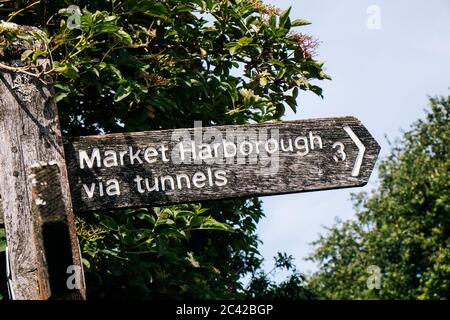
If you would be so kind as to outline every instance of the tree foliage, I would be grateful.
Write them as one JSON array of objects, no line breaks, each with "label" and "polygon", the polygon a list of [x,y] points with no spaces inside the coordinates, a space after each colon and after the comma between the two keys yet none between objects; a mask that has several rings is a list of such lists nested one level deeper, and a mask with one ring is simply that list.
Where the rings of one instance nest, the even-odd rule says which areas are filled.
[{"label": "tree foliage", "polygon": [[[51,58],[53,68],[44,74],[53,76],[63,133],[68,136],[187,127],[191,127],[194,120],[202,120],[204,126],[280,120],[288,106],[296,111],[299,90],[309,90],[321,96],[321,89],[312,82],[329,78],[323,71],[323,63],[315,59],[316,42],[310,37],[290,29],[310,23],[302,19],[290,20],[290,9],[283,11],[255,0],[191,0],[184,1],[162,0],[106,0],[90,1],[78,0],[22,1],[0,3],[0,19],[40,28],[43,32],[32,34],[45,44],[45,48],[25,51],[20,56],[7,50],[18,35],[7,29],[0,30],[0,56],[18,60],[21,72],[33,73],[41,58]],[[255,225],[264,216],[259,199],[240,199],[223,202],[142,209],[79,215],[77,223],[88,281],[89,297],[94,298],[114,297],[179,298],[236,298],[245,296],[245,289],[241,280],[244,275],[256,273],[261,264]]]},{"label": "tree foliage", "polygon": [[[405,133],[403,139],[395,145],[391,153],[381,164],[379,170],[379,187],[369,195],[362,193],[353,196],[356,210],[356,220],[340,222],[328,229],[328,233],[315,242],[315,250],[310,259],[319,263],[319,270],[315,275],[312,282],[314,288],[324,297],[340,299],[448,299],[450,295],[450,173],[450,96],[430,99],[431,109],[424,120],[417,121],[409,132]],[[368,288],[367,281],[372,274],[367,268],[372,265],[379,266],[381,273],[381,286],[379,290]]]},{"label": "tree foliage", "polygon": [[[252,278],[246,289],[246,295],[248,299],[269,300],[307,300],[318,299],[319,297],[309,286],[307,277],[299,272],[293,262],[293,257],[284,253],[278,253],[276,257],[274,257],[275,265],[273,269],[268,272],[260,271],[255,274]],[[277,283],[271,279],[278,270],[287,270],[292,272],[284,281]]]}]

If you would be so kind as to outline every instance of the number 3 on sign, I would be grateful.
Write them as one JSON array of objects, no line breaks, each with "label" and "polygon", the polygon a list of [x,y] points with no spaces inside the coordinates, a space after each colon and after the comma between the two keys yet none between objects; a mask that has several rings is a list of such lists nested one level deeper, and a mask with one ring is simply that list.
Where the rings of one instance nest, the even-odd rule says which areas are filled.
[{"label": "number 3 on sign", "polygon": [[346,154],[344,150],[345,148],[344,144],[341,142],[335,142],[332,146],[333,149],[337,149],[334,155],[333,154],[333,159],[337,162],[346,160]]}]

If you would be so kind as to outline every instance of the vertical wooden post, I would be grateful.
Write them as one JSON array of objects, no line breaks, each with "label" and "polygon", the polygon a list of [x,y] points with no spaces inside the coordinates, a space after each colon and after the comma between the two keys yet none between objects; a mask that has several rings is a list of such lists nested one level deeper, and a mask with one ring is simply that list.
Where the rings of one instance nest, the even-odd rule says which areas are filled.
[{"label": "vertical wooden post", "polygon": [[[37,255],[37,275],[39,287],[39,291],[42,299],[81,299],[82,297],[78,289],[84,286],[84,282],[82,269],[73,267],[71,244],[70,229],[68,222],[67,208],[63,195],[61,183],[61,172],[59,168],[56,164],[50,164],[40,163],[32,167],[32,217],[34,224],[34,242]],[[71,275],[68,278],[68,270]]]},{"label": "vertical wooden post", "polygon": [[[20,35],[8,47],[0,52],[0,194],[6,232],[12,284],[11,288],[15,299],[19,300],[44,298],[39,285],[38,256],[43,253],[36,252],[35,233],[35,222],[33,221],[32,166],[38,162],[53,162],[60,168],[60,181],[62,200],[64,204],[70,238],[72,265],[81,267],[81,260],[75,226],[60,127],[52,86],[44,82],[31,74],[41,72],[49,67],[49,61],[44,60],[38,61],[34,69],[23,70],[20,58],[23,51],[45,45],[36,40],[30,43],[19,39],[40,32],[38,29],[7,23],[0,23],[0,44],[6,41],[2,36],[2,31]],[[85,297],[85,287],[78,289],[80,299]]]}]

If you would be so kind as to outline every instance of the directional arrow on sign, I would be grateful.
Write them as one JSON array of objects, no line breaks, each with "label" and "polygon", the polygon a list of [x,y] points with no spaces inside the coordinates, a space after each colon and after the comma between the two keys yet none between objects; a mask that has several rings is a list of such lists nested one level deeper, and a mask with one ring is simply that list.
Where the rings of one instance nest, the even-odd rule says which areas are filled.
[{"label": "directional arrow on sign", "polygon": [[365,147],[356,135],[349,126],[345,126],[343,129],[345,130],[357,146],[358,148],[358,153],[352,172],[352,176],[358,176],[360,171],[364,155],[366,149]]},{"label": "directional arrow on sign", "polygon": [[80,137],[68,141],[65,146],[74,210],[80,211],[162,205],[241,197],[261,196],[362,186],[367,183],[381,148],[364,126],[355,117],[342,117],[248,125],[208,127]]}]

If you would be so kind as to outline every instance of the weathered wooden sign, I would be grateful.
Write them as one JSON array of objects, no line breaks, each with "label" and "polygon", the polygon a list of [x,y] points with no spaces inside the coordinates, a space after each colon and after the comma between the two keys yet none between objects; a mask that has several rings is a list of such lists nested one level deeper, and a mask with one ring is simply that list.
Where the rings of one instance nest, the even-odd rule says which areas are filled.
[{"label": "weathered wooden sign", "polygon": [[75,211],[163,205],[196,201],[252,196],[260,196],[359,186],[366,184],[373,169],[380,147],[360,121],[352,117],[341,117],[265,124],[207,127],[196,126],[196,128],[80,137],[68,141],[65,146],[71,191]]}]

